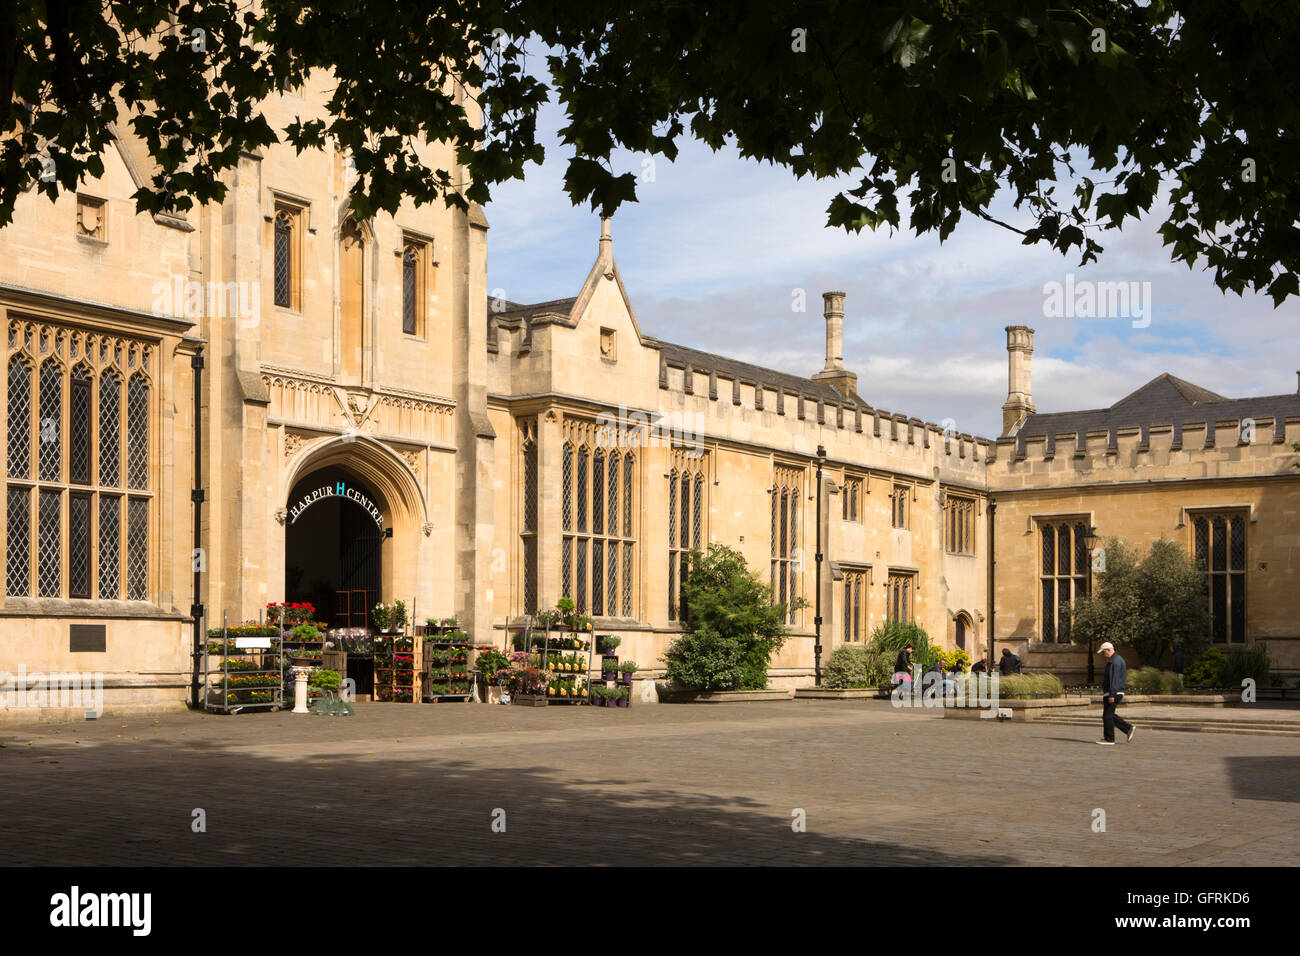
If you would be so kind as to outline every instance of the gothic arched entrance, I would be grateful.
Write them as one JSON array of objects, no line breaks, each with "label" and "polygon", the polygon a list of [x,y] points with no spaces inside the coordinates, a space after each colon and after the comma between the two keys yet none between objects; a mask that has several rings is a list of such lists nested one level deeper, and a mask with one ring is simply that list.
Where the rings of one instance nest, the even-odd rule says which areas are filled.
[{"label": "gothic arched entrance", "polygon": [[285,530],[285,601],[310,603],[317,609],[317,619],[326,621],[333,627],[365,627],[369,624],[368,610],[382,598],[384,522],[388,509],[383,497],[345,468],[333,464],[316,470],[299,479],[290,493]]}]

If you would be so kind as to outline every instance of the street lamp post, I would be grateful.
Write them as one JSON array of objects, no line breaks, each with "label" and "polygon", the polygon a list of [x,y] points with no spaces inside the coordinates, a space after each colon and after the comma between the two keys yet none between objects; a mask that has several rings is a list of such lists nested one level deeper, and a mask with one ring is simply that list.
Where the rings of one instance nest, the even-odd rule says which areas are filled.
[{"label": "street lamp post", "polygon": [[815,635],[814,654],[815,686],[821,686],[821,638],[822,616],[821,611],[822,589],[822,478],[826,453],[823,445],[817,447],[816,486],[816,541],[815,564]]},{"label": "street lamp post", "polygon": [[[1094,585],[1092,574],[1092,561],[1093,551],[1099,539],[1096,527],[1091,524],[1084,538],[1087,553],[1088,571],[1088,595],[1092,597]],[[1094,653],[1091,640],[1088,645],[1087,679],[1089,686],[1095,682],[1095,672]]]}]

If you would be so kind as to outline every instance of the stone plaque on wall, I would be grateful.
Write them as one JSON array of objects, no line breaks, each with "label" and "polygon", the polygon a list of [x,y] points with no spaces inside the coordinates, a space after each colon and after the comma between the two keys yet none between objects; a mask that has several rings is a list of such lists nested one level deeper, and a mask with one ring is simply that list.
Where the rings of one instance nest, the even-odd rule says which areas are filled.
[{"label": "stone plaque on wall", "polygon": [[106,652],[106,625],[71,624],[70,629],[70,652]]}]

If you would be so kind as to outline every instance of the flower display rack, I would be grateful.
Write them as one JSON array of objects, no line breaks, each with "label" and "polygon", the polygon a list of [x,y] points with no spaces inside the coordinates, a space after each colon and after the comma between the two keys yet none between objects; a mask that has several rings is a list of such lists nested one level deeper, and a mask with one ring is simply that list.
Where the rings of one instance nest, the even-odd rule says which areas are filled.
[{"label": "flower display rack", "polygon": [[282,706],[285,669],[279,641],[280,628],[275,625],[248,624],[228,626],[224,613],[222,627],[208,629],[206,651],[203,656],[204,683],[203,706],[205,710],[229,714],[258,709],[278,709]]},{"label": "flower display rack", "polygon": [[578,705],[589,703],[590,677],[593,660],[593,641],[590,624],[581,629],[565,627],[557,629],[548,628],[542,633],[541,668],[549,677],[545,699],[547,704],[571,704]]},{"label": "flower display rack", "polygon": [[417,689],[416,640],[403,632],[382,632],[373,637],[374,657],[374,699],[381,702],[410,703],[418,702]]},{"label": "flower display rack", "polygon": [[454,625],[427,626],[422,644],[423,670],[423,700],[427,702],[446,701],[468,701],[473,697],[474,673],[470,668],[469,655],[472,645],[469,635]]}]

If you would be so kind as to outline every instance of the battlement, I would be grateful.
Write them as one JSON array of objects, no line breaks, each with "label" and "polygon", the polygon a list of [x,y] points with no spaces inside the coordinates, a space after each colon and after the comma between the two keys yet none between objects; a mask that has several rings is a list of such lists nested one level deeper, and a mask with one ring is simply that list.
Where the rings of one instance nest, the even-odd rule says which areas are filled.
[{"label": "battlement", "polygon": [[1031,484],[1036,477],[1051,480],[1066,474],[1079,478],[1089,475],[1097,481],[1155,480],[1148,470],[1159,468],[1161,479],[1231,477],[1297,473],[1289,466],[1297,459],[1291,444],[1300,441],[1300,416],[1272,417],[1188,421],[1157,425],[1113,426],[1084,433],[1068,431],[1030,437],[1020,435],[996,441],[990,456],[990,478],[1016,476]]}]

